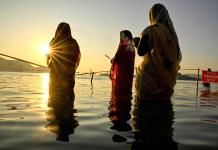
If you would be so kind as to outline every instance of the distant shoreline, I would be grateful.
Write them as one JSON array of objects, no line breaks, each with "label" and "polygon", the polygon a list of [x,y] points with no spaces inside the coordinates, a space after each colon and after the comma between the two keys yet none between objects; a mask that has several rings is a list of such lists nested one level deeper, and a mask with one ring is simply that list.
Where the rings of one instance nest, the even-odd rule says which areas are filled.
[{"label": "distant shoreline", "polygon": [[[5,59],[1,57],[0,58],[0,72],[9,72],[32,73],[49,73],[49,68],[41,67],[35,67],[27,63],[16,60],[11,60]],[[189,75],[185,74],[177,73],[177,80],[188,80],[197,81],[197,75]],[[103,76],[109,76],[109,73],[101,73],[98,75]],[[201,80],[201,78],[198,79]]]},{"label": "distant shoreline", "polygon": [[[191,75],[193,76],[185,74],[184,75],[180,73],[177,73],[177,75],[176,79],[179,80],[186,80],[197,81],[198,79],[197,75]],[[199,82],[201,79],[201,75],[199,78]],[[197,77],[194,77],[195,76]]]},{"label": "distant shoreline", "polygon": [[[179,76],[177,73],[177,76],[176,80],[184,80],[197,81],[197,78],[196,77],[192,77],[187,75],[181,75],[179,72]],[[16,73],[49,73],[49,71],[29,71],[31,70],[27,71],[4,71],[0,70],[0,72]],[[104,73],[103,74],[99,74],[96,76],[109,76],[109,74]],[[199,82],[201,79],[202,78],[199,78]]]},{"label": "distant shoreline", "polygon": [[9,72],[23,72],[38,73],[45,73],[49,72],[49,68],[41,67],[35,67],[27,63],[17,60],[11,60],[5,59],[1,57],[0,58],[0,71]]}]

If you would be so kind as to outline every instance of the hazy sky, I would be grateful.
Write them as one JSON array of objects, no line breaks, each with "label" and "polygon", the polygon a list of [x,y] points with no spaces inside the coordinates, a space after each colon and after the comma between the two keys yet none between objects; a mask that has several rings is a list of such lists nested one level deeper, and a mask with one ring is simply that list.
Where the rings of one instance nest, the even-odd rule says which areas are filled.
[{"label": "hazy sky", "polygon": [[[110,61],[103,55],[107,54],[112,57],[116,52],[119,42],[119,31],[126,29],[131,31],[134,37],[139,36],[142,31],[148,24],[147,22],[149,10],[153,4],[159,2],[165,5],[169,12],[179,39],[181,50],[183,55],[183,59],[181,65],[182,68],[199,68],[204,69],[210,67],[214,70],[218,70],[218,13],[217,9],[218,5],[218,0],[142,0],[0,0],[0,52],[45,65],[45,55],[39,51],[40,46],[44,44],[48,44],[53,37],[57,26],[61,22],[66,22],[70,24],[73,36],[78,42],[80,46],[82,56],[80,65],[77,71],[84,72],[89,71],[91,67],[93,71],[109,70],[110,66]],[[138,55],[136,58],[136,65],[142,60]]]}]

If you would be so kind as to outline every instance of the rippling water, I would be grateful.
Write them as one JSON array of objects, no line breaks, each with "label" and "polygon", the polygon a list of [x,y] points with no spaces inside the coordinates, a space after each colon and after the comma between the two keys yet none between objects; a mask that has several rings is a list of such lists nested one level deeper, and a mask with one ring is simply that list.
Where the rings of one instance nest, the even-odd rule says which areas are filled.
[{"label": "rippling water", "polygon": [[[76,76],[75,93],[75,98],[73,116],[66,114],[60,117],[65,119],[57,121],[51,121],[50,111],[47,105],[48,101],[49,74],[20,73],[0,72],[0,150],[22,150],[26,149],[30,150],[41,149],[45,150],[68,149],[83,150],[87,149],[91,150],[98,149],[115,149],[119,150],[138,149],[141,147],[153,149],[151,148],[158,144],[168,144],[176,149],[187,150],[205,150],[218,150],[218,86],[214,84],[211,85],[211,89],[204,89],[200,83],[197,98],[196,82],[192,81],[177,81],[174,94],[172,98],[173,105],[168,107],[167,109],[161,106],[154,106],[142,108],[133,106],[127,106],[114,102],[111,98],[111,84],[107,77],[94,75],[93,86],[90,85],[90,75]],[[68,134],[69,142],[58,140],[59,133],[56,132],[58,127],[60,131],[64,127],[62,134]],[[132,114],[129,118],[124,115]]]}]

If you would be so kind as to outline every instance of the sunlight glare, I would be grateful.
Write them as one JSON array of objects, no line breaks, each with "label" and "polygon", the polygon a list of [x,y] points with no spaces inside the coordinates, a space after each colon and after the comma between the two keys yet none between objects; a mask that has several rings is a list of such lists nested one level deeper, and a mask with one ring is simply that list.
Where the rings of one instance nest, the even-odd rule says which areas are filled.
[{"label": "sunlight glare", "polygon": [[50,53],[50,48],[48,44],[42,44],[40,47],[40,51],[42,54],[46,54]]}]

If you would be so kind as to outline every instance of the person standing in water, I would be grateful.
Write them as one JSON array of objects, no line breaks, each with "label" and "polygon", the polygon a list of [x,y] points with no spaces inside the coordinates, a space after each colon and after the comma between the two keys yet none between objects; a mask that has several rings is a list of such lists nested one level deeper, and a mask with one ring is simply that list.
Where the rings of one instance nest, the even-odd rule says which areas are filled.
[{"label": "person standing in water", "polygon": [[110,72],[110,78],[112,81],[112,88],[113,92],[123,94],[130,94],[131,96],[133,79],[134,69],[135,53],[135,49],[132,42],[133,38],[131,32],[127,30],[124,30],[120,32],[120,41],[118,49],[114,57],[111,62],[112,62],[112,64]]},{"label": "person standing in water", "polygon": [[69,135],[74,133],[74,129],[79,125],[74,115],[75,111],[74,106],[74,100],[75,96],[74,93],[75,77],[75,73],[80,61],[80,49],[78,44],[76,40],[71,36],[71,32],[69,24],[63,22],[58,25],[55,35],[55,37],[51,40],[50,45],[51,52],[47,56],[47,64],[50,69],[49,92],[48,108],[47,117],[50,123],[46,126],[48,130],[57,134],[57,140],[66,142],[69,141]]},{"label": "person standing in water", "polygon": [[173,89],[176,83],[176,74],[180,67],[179,64],[182,58],[179,43],[176,32],[175,33],[174,27],[167,10],[162,4],[155,4],[150,10],[149,14],[150,26],[146,27],[142,33],[138,45],[136,45],[137,49],[138,55],[143,57],[143,60],[137,69],[136,82],[135,89],[136,87],[136,95],[138,99],[167,99],[169,100],[174,91]]},{"label": "person standing in water", "polygon": [[[209,89],[210,89],[210,82],[203,82],[203,86]],[[211,68],[207,68],[209,69],[206,71],[211,72]]]},{"label": "person standing in water", "polygon": [[55,37],[51,40],[50,45],[51,52],[47,55],[47,64],[50,69],[50,80],[56,80],[60,87],[63,86],[69,87],[66,89],[70,89],[73,90],[75,82],[75,74],[76,70],[79,65],[81,55],[79,46],[76,40],[72,37],[71,32],[71,30],[69,24],[63,22],[58,25],[55,35]]}]

